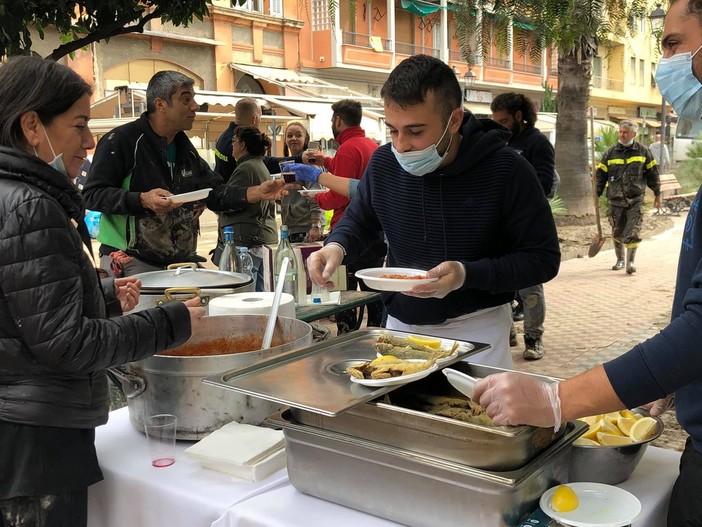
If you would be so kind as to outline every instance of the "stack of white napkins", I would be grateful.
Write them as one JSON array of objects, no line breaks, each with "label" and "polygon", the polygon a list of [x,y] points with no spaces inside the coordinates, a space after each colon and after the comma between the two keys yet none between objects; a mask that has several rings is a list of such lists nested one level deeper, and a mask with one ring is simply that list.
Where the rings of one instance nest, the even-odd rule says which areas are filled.
[{"label": "stack of white napkins", "polygon": [[259,481],[278,471],[286,466],[286,460],[284,444],[284,435],[282,431],[259,427],[235,422],[231,422],[210,434],[185,450],[186,455],[199,461],[204,467],[236,476],[251,481]]}]

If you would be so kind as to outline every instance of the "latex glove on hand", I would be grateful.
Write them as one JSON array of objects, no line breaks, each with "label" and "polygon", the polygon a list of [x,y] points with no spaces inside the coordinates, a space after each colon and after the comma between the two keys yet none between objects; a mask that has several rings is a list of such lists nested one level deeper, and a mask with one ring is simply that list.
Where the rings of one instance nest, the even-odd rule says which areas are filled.
[{"label": "latex glove on hand", "polygon": [[343,249],[338,244],[330,244],[312,253],[307,260],[307,267],[311,280],[318,285],[327,287],[331,287],[335,284],[329,280],[335,270],[341,265],[344,255]]},{"label": "latex glove on hand", "polygon": [[404,293],[405,295],[423,298],[443,298],[451,292],[460,288],[464,284],[466,275],[465,267],[461,262],[455,261],[446,261],[427,271],[427,276],[439,279],[435,281],[415,286],[412,290]]},{"label": "latex glove on hand", "polygon": [[649,412],[653,416],[659,416],[669,409],[674,406],[674,395],[670,395],[666,397],[641,406],[641,408]]},{"label": "latex glove on hand", "polygon": [[501,373],[483,378],[476,384],[473,393],[473,400],[486,408],[486,412],[497,425],[531,425],[541,427],[554,427],[554,433],[559,430],[561,423],[561,407],[557,382],[549,383],[524,374],[514,373]]},{"label": "latex glove on hand", "polygon": [[308,182],[317,182],[322,169],[318,167],[299,163],[289,163],[282,166],[286,172],[294,172],[297,180]]}]

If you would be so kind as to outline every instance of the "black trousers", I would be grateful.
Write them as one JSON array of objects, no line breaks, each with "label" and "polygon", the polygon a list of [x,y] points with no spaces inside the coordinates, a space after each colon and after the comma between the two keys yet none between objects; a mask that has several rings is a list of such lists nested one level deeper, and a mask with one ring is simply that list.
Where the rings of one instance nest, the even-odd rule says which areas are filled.
[{"label": "black trousers", "polygon": [[674,486],[671,497],[668,514],[668,527],[702,527],[702,494],[699,490],[702,486],[702,454],[696,451],[689,436],[680,462],[680,474]]},{"label": "black trousers", "polygon": [[67,492],[61,495],[54,495],[19,497],[4,500],[0,500],[0,527],[87,527],[87,510],[88,492],[86,488],[73,492]]}]

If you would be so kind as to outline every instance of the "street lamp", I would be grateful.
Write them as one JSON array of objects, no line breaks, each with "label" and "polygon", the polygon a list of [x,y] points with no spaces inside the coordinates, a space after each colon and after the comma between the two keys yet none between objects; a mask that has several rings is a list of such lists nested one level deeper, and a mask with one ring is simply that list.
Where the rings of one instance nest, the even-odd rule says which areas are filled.
[{"label": "street lamp", "polygon": [[[658,41],[662,34],[666,15],[666,11],[662,9],[661,4],[657,4],[656,8],[649,16],[653,33]],[[666,103],[663,95],[661,98],[661,160],[664,159],[663,153],[666,143]]]},{"label": "street lamp", "polygon": [[473,71],[472,73],[472,68],[468,68],[470,69],[464,74],[463,82],[466,89],[472,89],[475,83],[477,75]]}]

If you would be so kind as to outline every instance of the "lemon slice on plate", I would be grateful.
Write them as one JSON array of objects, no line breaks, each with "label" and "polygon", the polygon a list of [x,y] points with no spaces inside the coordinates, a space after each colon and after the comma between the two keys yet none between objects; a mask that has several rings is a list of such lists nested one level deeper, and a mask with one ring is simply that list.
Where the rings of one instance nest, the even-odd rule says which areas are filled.
[{"label": "lemon slice on plate", "polygon": [[412,335],[407,336],[407,340],[416,344],[426,346],[434,349],[438,349],[441,345],[441,340],[436,338],[422,336]]},{"label": "lemon slice on plate", "polygon": [[569,512],[578,508],[579,504],[579,500],[575,492],[567,485],[560,485],[555,491],[553,495],[551,504],[554,511],[559,512]]}]

